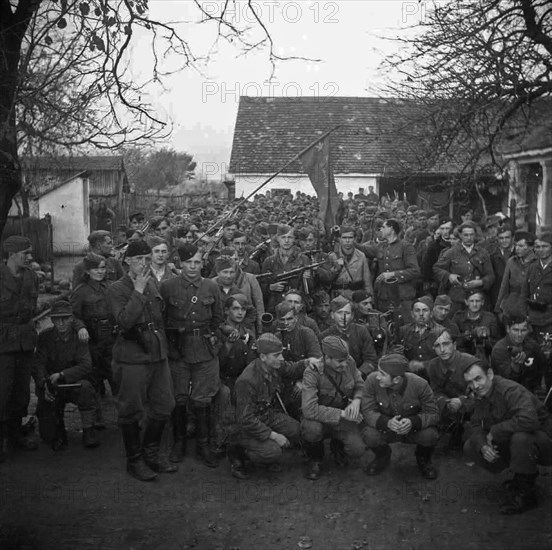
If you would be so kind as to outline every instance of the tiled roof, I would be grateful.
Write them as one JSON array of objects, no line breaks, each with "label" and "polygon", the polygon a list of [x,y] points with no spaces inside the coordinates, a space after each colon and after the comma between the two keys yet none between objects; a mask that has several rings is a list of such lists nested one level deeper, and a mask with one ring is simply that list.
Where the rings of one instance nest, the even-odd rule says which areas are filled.
[{"label": "tiled roof", "polygon": [[66,171],[79,172],[86,170],[91,171],[116,171],[124,169],[123,156],[118,154],[117,156],[81,156],[67,157],[63,156],[57,157],[50,156],[36,157],[23,157],[22,162],[24,168],[31,171],[38,170]]},{"label": "tiled roof", "polygon": [[[429,121],[421,105],[398,99],[390,99],[351,97],[281,98],[267,97],[241,97],[237,116],[229,171],[234,174],[255,173],[272,173],[279,169],[305,147],[328,130],[338,125],[344,125],[331,134],[333,171],[338,174],[399,174],[413,171],[429,173],[449,173],[458,172],[463,163],[457,159],[432,158],[430,142]],[[287,169],[285,173],[304,173],[298,160]]]}]

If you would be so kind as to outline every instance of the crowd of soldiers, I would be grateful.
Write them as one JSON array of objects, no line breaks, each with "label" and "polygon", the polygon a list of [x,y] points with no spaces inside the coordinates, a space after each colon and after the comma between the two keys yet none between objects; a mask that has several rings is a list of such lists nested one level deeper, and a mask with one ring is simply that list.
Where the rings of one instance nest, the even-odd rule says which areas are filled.
[{"label": "crowd of soldiers", "polygon": [[[100,230],[89,235],[89,253],[75,266],[71,294],[50,307],[52,326],[36,334],[37,276],[30,267],[33,252],[28,238],[13,235],[2,242],[4,261],[0,268],[0,462],[5,460],[4,438],[12,449],[36,450],[37,442],[21,423],[29,408],[31,379],[35,386],[40,438],[60,451],[68,442],[64,421],[64,404],[74,402],[81,413],[84,448],[96,448],[100,442],[102,399],[107,384],[115,400],[130,475],[144,482],[177,470],[193,437],[197,459],[213,469],[227,456],[231,474],[241,480],[251,477],[251,463],[265,464],[269,471],[280,471],[282,454],[291,447],[306,457],[305,477],[314,481],[322,475],[326,439],[335,462],[341,466],[371,450],[373,455],[364,472],[376,476],[391,463],[391,443],[412,443],[420,475],[431,481],[439,476],[431,454],[444,435],[450,448],[461,448],[475,461],[495,473],[509,467],[515,474],[508,482],[501,512],[512,515],[535,507],[538,465],[552,465],[551,364],[552,304],[552,233],[533,234],[512,228],[509,219],[495,214],[478,225],[468,209],[457,222],[437,211],[425,211],[401,201],[383,201],[374,193],[341,199],[336,226],[327,229],[319,219],[317,201],[299,192],[295,198],[273,196],[268,192],[232,208],[210,207],[178,214],[160,206],[151,219],[136,211],[115,234]],[[162,435],[168,425],[172,433],[169,453],[161,451]]]}]

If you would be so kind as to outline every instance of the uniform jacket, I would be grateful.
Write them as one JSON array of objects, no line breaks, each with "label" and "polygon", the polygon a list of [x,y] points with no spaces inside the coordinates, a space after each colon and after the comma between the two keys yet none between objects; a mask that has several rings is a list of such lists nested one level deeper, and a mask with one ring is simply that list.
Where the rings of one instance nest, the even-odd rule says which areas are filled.
[{"label": "uniform jacket", "polygon": [[527,277],[528,267],[537,261],[536,257],[532,251],[523,262],[518,256],[511,256],[506,263],[506,264],[496,303],[495,310],[497,313],[502,311],[502,302],[513,294],[521,296],[524,283]]},{"label": "uniform jacket", "polygon": [[[116,362],[143,364],[160,361],[167,358],[167,345],[163,327],[163,302],[156,283],[153,279],[150,279],[143,293],[137,292],[129,275],[127,274],[118,281],[109,286],[107,294],[112,314],[120,330],[113,349],[113,358]],[[135,339],[124,338],[123,334],[136,333],[137,326],[143,327],[150,322],[156,330],[146,334],[144,338],[151,338],[152,346],[150,352]]]},{"label": "uniform jacket", "polygon": [[513,247],[504,252],[499,246],[493,250],[489,250],[492,265],[495,276],[495,280],[490,290],[491,305],[496,306],[497,301],[507,262],[513,254]]},{"label": "uniform jacket", "polygon": [[459,337],[457,341],[458,348],[466,351],[474,349],[476,340],[474,331],[479,327],[486,327],[488,333],[487,346],[493,346],[498,340],[500,336],[497,317],[493,313],[486,311],[481,311],[477,319],[470,319],[467,315],[467,311],[463,310],[456,313],[453,317],[453,322],[458,326],[459,332]]},{"label": "uniform jacket", "polygon": [[327,336],[334,335],[343,339],[349,344],[349,352],[354,360],[357,367],[365,376],[376,369],[377,361],[377,354],[374,347],[372,337],[367,326],[355,323],[351,323],[345,332],[341,332],[335,324],[320,334],[320,341]]},{"label": "uniform jacket", "polygon": [[456,274],[461,276],[465,282],[479,278],[483,281],[482,291],[489,291],[495,279],[495,278],[489,254],[486,250],[478,245],[474,245],[469,254],[461,243],[458,243],[443,252],[433,267],[433,271],[438,282],[442,283],[445,288],[449,288],[448,293],[453,302],[462,302],[466,299],[467,295],[466,291],[460,286],[453,286],[448,284],[448,279],[450,274]]},{"label": "uniform jacket", "polygon": [[286,361],[297,361],[311,357],[323,357],[318,339],[313,331],[308,327],[297,324],[295,328],[291,331],[277,331],[276,336],[281,340],[283,347],[283,356]]},{"label": "uniform jacket", "polygon": [[526,432],[543,431],[552,437],[552,427],[550,417],[544,406],[535,395],[518,383],[495,374],[492,383],[492,387],[488,395],[480,399],[476,398],[474,402],[474,411],[470,419],[471,433],[470,439],[476,444],[477,450],[481,450],[482,446],[487,444],[486,436],[490,431],[495,441],[508,441],[515,432]]},{"label": "uniform jacket", "polygon": [[462,402],[464,411],[473,409],[473,397],[468,394],[468,386],[463,375],[464,369],[480,361],[477,357],[456,350],[448,363],[443,362],[438,356],[429,362],[427,370],[431,387],[433,391],[440,410],[442,410],[446,402],[452,398],[459,398]]},{"label": "uniform jacket", "polygon": [[415,323],[411,323],[401,326],[399,330],[399,334],[401,343],[404,347],[404,354],[408,360],[428,361],[436,357],[433,345],[438,337],[444,330],[443,326],[430,320],[429,326],[421,333],[417,332]]},{"label": "uniform jacket", "polygon": [[[324,277],[332,281],[332,288],[337,291],[345,297],[351,299],[354,290],[339,288],[352,283],[361,283],[360,288],[371,294],[373,293],[372,280],[367,259],[364,253],[356,248],[348,261],[343,252],[340,246],[337,251],[329,254],[330,275]],[[336,263],[338,259],[344,259],[345,265],[341,266]],[[325,265],[319,270],[327,269]]]},{"label": "uniform jacket", "polygon": [[[552,263],[551,261],[543,271],[541,262],[538,259],[528,267],[527,274],[522,291],[522,296],[529,302],[529,320],[532,325],[538,327],[548,326],[552,324]],[[542,311],[530,306],[529,300],[545,305]]]},{"label": "uniform jacket", "polygon": [[38,387],[44,387],[45,381],[52,373],[64,372],[65,383],[74,383],[90,377],[93,371],[91,358],[87,344],[80,342],[76,332],[72,329],[68,340],[62,340],[57,331],[53,326],[40,333],[34,359],[33,370],[33,376]]},{"label": "uniform jacket", "polygon": [[265,312],[264,299],[261,287],[254,274],[247,272],[245,272],[238,268],[236,271],[235,285],[239,288],[241,293],[245,295],[249,302],[256,310],[258,319],[257,324],[260,328],[260,318]]},{"label": "uniform jacket", "polygon": [[439,421],[439,414],[437,404],[432,390],[427,382],[422,378],[412,373],[405,373],[402,385],[395,390],[380,387],[377,377],[377,373],[371,373],[364,383],[361,409],[364,420],[370,426],[385,433],[388,429],[387,424],[390,419],[398,415],[404,418],[409,418],[412,422],[412,430],[417,431],[433,426],[437,426]]},{"label": "uniform jacket", "polygon": [[[116,258],[110,257],[105,258],[106,264],[106,272],[105,281],[110,284],[120,279],[125,273],[121,264]],[[77,263],[73,270],[72,288],[74,289],[79,285],[86,282],[84,262]]]},{"label": "uniform jacket", "polygon": [[191,281],[182,276],[162,282],[160,292],[165,304],[165,316],[170,348],[170,357],[176,359],[180,357],[190,363],[209,361],[217,355],[219,350],[212,347],[207,337],[211,335],[220,336],[219,327],[223,319],[221,296],[218,285],[213,280],[201,278]]},{"label": "uniform jacket", "polygon": [[306,362],[283,362],[280,369],[267,372],[263,369],[261,359],[256,359],[246,367],[235,383],[236,407],[236,418],[244,436],[264,441],[269,439],[271,428],[266,424],[275,412],[283,412],[276,399],[276,391],[280,392],[285,378],[296,380],[302,377]]},{"label": "uniform jacket", "polygon": [[0,353],[30,351],[34,349],[37,339],[34,323],[31,321],[36,312],[38,295],[38,279],[34,271],[29,268],[24,268],[20,278],[15,277],[5,263],[0,263]]},{"label": "uniform jacket", "polygon": [[[223,344],[219,353],[219,360],[220,376],[223,381],[232,385],[248,364],[256,358],[256,354],[252,347],[255,340],[254,333],[242,324],[239,328],[240,338],[235,342],[230,344],[230,348],[226,345],[227,337],[223,333],[222,340]],[[249,336],[247,343],[240,337]]]},{"label": "uniform jacket", "polygon": [[434,282],[435,278],[433,271],[433,267],[439,258],[442,252],[450,248],[450,243],[444,240],[440,237],[439,237],[429,242],[421,260],[420,265],[423,281],[429,283]]},{"label": "uniform jacket", "polygon": [[[530,337],[526,337],[520,346],[514,346],[508,334],[496,343],[492,350],[491,357],[491,365],[495,373],[505,378],[513,380],[521,384],[532,391],[540,385],[542,377],[546,369],[546,359],[539,344]],[[527,358],[524,364],[520,365],[513,363],[509,347],[515,347],[526,353]]]},{"label": "uniform jacket", "polygon": [[[330,369],[326,364],[322,368],[322,372],[315,368],[306,368],[303,374],[302,403],[302,412],[305,419],[317,421],[325,424],[338,425],[341,419],[341,411],[349,404],[349,400],[358,399],[362,397],[363,382],[362,377],[352,357],[349,357],[346,367],[341,371]],[[331,376],[334,381],[348,399],[343,398],[329,379],[327,373]]]}]

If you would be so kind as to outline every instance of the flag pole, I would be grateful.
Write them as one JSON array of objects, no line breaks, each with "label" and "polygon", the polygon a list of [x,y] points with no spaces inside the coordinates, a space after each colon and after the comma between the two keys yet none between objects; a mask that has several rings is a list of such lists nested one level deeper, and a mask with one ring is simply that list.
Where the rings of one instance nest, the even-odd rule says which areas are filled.
[{"label": "flag pole", "polygon": [[[226,214],[218,220],[209,228],[205,232],[206,235],[212,232],[217,227],[227,219],[229,219],[239,208],[243,204],[259,191],[283,171],[297,160],[310,149],[316,145],[325,138],[343,125],[339,124],[329,130],[303,149],[277,171],[268,178],[259,186],[246,197],[242,199],[239,203]],[[198,242],[198,238],[194,244]]]}]

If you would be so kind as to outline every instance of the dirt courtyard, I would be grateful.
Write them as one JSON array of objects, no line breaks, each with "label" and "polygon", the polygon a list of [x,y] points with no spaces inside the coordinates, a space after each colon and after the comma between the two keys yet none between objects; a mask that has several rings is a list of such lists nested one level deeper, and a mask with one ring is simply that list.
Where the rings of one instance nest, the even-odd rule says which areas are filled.
[{"label": "dirt courtyard", "polygon": [[[330,456],[324,462],[324,476],[317,482],[304,480],[302,459],[297,451],[289,451],[281,474],[269,473],[259,465],[248,482],[231,478],[227,461],[223,461],[218,469],[208,469],[193,457],[193,444],[178,473],[161,475],[154,483],[142,483],[126,475],[123,445],[116,424],[113,404],[108,396],[104,403],[107,429],[100,433],[102,445],[96,450],[83,450],[77,423],[73,421],[68,450],[55,453],[42,442],[37,452],[10,452],[7,463],[0,465],[0,550],[146,550],[163,549],[230,550],[311,548],[315,550],[386,549],[403,550],[428,549],[552,549],[552,468],[542,469],[539,481],[540,508],[519,516],[505,517],[496,512],[502,495],[499,483],[508,477],[508,472],[495,477],[467,463],[461,455],[438,449],[434,461],[440,472],[439,480],[427,482],[421,478],[416,467],[412,447],[394,445],[391,469],[374,478],[367,477],[361,469],[372,458],[370,453],[345,468],[335,467]],[[66,417],[76,419],[77,413],[68,409]]]}]

